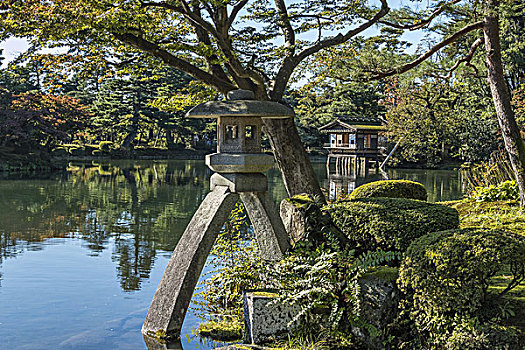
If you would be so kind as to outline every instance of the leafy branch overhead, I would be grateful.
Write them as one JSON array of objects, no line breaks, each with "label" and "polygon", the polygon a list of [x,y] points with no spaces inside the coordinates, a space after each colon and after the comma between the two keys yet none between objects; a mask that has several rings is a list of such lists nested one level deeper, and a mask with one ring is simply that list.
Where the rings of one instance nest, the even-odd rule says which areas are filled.
[{"label": "leafy branch overhead", "polygon": [[[3,1],[0,10],[2,14],[0,36],[4,37],[12,35],[30,38],[33,48],[65,47],[72,53],[96,56],[113,64],[123,61],[124,55],[144,55],[158,59],[171,66],[183,71],[223,93],[238,87],[255,91],[258,99],[281,100],[293,74],[300,63],[320,51],[346,43],[375,25],[391,27],[397,30],[412,30],[425,29],[438,17],[452,8],[458,1],[440,2],[419,13],[405,9],[391,11],[386,0],[381,0],[379,8],[359,1],[329,1],[289,2],[284,0],[266,1],[170,1],[119,0],[115,1],[71,1],[59,0],[54,2],[38,1]],[[411,68],[447,44],[481,26],[477,21],[460,30],[419,60],[401,69],[378,73],[377,77],[388,76]]]}]

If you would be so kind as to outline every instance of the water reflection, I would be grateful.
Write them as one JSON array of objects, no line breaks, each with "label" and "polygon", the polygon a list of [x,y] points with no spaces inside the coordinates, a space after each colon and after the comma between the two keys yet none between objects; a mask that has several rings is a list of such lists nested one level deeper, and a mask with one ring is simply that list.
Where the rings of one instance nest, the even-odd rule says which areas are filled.
[{"label": "water reflection", "polygon": [[127,291],[138,290],[142,281],[148,278],[158,250],[172,251],[191,216],[201,201],[208,187],[209,170],[200,162],[185,161],[175,162],[122,162],[100,163],[93,162],[71,164],[65,173],[56,174],[47,179],[24,180],[16,179],[0,181],[0,263],[7,258],[13,257],[27,250],[43,249],[42,241],[51,238],[81,238],[92,256],[96,256],[106,249],[110,238],[114,238],[112,260],[116,263],[118,276],[122,288]]},{"label": "water reflection", "polygon": [[[111,247],[113,260],[121,287],[124,291],[139,291],[142,282],[148,278],[159,251],[172,251],[188,222],[207,192],[211,171],[200,161],[113,161],[109,162],[72,162],[64,173],[53,174],[37,179],[6,179],[0,181],[0,262],[29,250],[34,251],[43,249],[43,241],[50,238],[80,238],[92,257]],[[458,172],[452,171],[389,169],[386,175],[391,179],[407,179],[423,183],[428,190],[430,201],[448,200],[461,197],[461,183]],[[313,165],[331,200],[348,194],[355,188],[364,183],[385,177],[372,167],[365,172],[344,176],[337,174],[326,174],[322,162]],[[278,170],[274,168],[268,172],[270,194],[276,202],[287,196]]]},{"label": "water reflection", "polygon": [[369,168],[356,171],[352,170],[343,175],[337,172],[332,173],[330,169],[327,169],[327,175],[325,179],[322,183],[328,194],[328,199],[333,200],[343,197],[347,197],[354,189],[366,183],[379,180],[392,179],[401,179],[414,181],[422,183],[428,191],[428,201],[432,202],[452,200],[461,198],[464,189],[462,184],[460,171],[452,170],[432,170],[410,169],[389,169],[385,171],[373,168]]}]

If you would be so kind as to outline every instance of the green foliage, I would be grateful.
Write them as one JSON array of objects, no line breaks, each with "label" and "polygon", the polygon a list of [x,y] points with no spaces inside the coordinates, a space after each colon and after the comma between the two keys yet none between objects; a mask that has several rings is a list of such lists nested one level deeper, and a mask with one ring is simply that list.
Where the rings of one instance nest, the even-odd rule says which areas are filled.
[{"label": "green foliage", "polygon": [[[406,300],[405,307],[422,337],[427,339],[436,348],[443,348],[451,334],[462,331],[458,325],[462,322],[481,322],[481,326],[495,316],[496,309],[490,306],[518,285],[525,277],[525,237],[504,231],[498,230],[470,229],[456,229],[440,232],[430,233],[414,241],[407,250],[401,266],[398,282],[399,288],[409,296]],[[489,293],[489,286],[493,277],[503,271],[511,276],[506,280],[505,287],[497,294]]]},{"label": "green foliage", "polygon": [[372,251],[379,249],[390,251],[404,252],[414,239],[431,232],[455,228],[459,227],[459,218],[456,210],[439,204],[434,204],[402,198],[364,198],[351,201],[336,202],[326,207],[334,222],[344,233],[348,238],[364,250]]},{"label": "green foliage", "polygon": [[259,256],[256,242],[253,236],[249,234],[247,217],[243,203],[239,202],[232,211],[219,235],[211,252],[211,256],[207,263],[210,270],[207,274],[212,275],[202,283],[201,290],[198,294],[204,301],[197,302],[198,310],[202,316],[216,322],[242,320],[242,290],[247,289],[261,288],[260,273],[262,269],[262,262]]},{"label": "green foliage", "polygon": [[319,133],[318,128],[323,125],[331,121],[335,118],[359,120],[363,123],[369,120],[377,120],[377,117],[385,113],[384,107],[380,103],[381,95],[377,92],[382,88],[376,83],[342,83],[338,84],[334,87],[332,83],[319,83],[316,81],[317,84],[311,83],[304,87],[300,90],[292,93],[287,98],[295,108],[300,135],[304,143],[309,146],[322,146],[323,141],[326,136]]},{"label": "green foliage", "polygon": [[450,335],[444,337],[441,349],[448,350],[490,350],[494,349],[517,350],[523,350],[525,343],[523,335],[517,328],[490,323],[482,323],[478,322],[474,319],[462,320],[458,321]]},{"label": "green foliage", "polygon": [[481,202],[491,202],[503,200],[519,200],[519,190],[517,185],[515,181],[506,181],[496,185],[490,185],[487,187],[476,187],[474,192],[469,197]]},{"label": "green foliage", "polygon": [[109,141],[101,141],[99,144],[99,150],[102,152],[109,152],[111,149],[113,145],[113,142]]},{"label": "green foliage", "polygon": [[478,187],[488,187],[492,185],[498,185],[503,182],[516,179],[513,170],[506,154],[501,149],[492,153],[489,160],[475,164],[466,166],[460,170],[469,191],[473,191]]},{"label": "green foliage", "polygon": [[229,341],[238,340],[242,339],[244,326],[239,320],[235,319],[231,321],[223,320],[219,322],[210,321],[205,323],[200,324],[197,330],[198,334],[201,336],[210,338],[214,340],[223,341]]},{"label": "green foliage", "polygon": [[519,201],[508,201],[480,202],[465,199],[465,200],[443,203],[458,210],[460,216],[461,228],[468,228],[475,227],[489,229],[499,229],[514,232],[525,236],[525,217],[519,205]]},{"label": "green foliage", "polygon": [[295,335],[314,337],[314,339],[336,339],[340,342],[350,341],[349,336],[351,327],[366,327],[360,317],[360,290],[359,281],[360,277],[374,267],[383,265],[399,258],[396,253],[380,251],[370,252],[356,258],[354,250],[346,249],[339,249],[338,245],[331,245],[331,240],[327,238],[327,242],[315,247],[311,242],[304,240],[299,242],[289,254],[266,273],[268,277],[267,285],[280,290],[276,302],[297,306],[299,311],[294,315],[292,322],[300,321],[298,328],[294,330]]},{"label": "green foliage", "polygon": [[395,155],[403,161],[423,163],[428,166],[435,166],[443,161],[452,159],[470,161],[478,161],[486,159],[497,146],[496,133],[498,126],[493,114],[492,100],[488,94],[472,88],[478,82],[465,79],[452,83],[444,80],[424,79],[419,83],[412,83],[407,86],[395,82],[389,89],[388,95],[392,103],[387,113],[388,125],[388,133],[390,140],[400,143],[400,149]]},{"label": "green foliage", "polygon": [[361,185],[352,192],[349,198],[352,199],[378,197],[403,198],[427,201],[427,192],[424,186],[420,183],[406,180],[384,180],[382,181],[377,181]]},{"label": "green foliage", "polygon": [[321,198],[305,194],[300,194],[284,200],[288,201],[298,208],[301,208],[306,219],[305,224],[305,231],[303,237],[295,237],[293,238],[309,241],[315,247],[327,242],[337,250],[342,250],[348,248],[351,242],[334,223],[329,213],[321,208],[324,204]]}]

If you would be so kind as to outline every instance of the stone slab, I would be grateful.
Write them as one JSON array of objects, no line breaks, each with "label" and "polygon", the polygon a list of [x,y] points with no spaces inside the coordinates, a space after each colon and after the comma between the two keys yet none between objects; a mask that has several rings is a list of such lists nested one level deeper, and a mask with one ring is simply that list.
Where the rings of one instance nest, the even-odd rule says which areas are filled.
[{"label": "stone slab", "polygon": [[169,335],[179,336],[186,312],[196,285],[210,251],[224,223],[238,199],[238,195],[230,192],[227,186],[218,186],[208,194],[197,210],[180,239],[167,266],[154,297],[142,328],[142,333],[148,335],[162,330]]},{"label": "stone slab", "polygon": [[245,327],[246,326],[244,343],[263,344],[273,340],[277,339],[291,331],[297,324],[292,322],[295,315],[300,311],[297,305],[293,306],[275,302],[275,297],[271,297],[260,295],[256,292],[243,292]]},{"label": "stone slab", "polygon": [[274,158],[270,155],[262,153],[249,153],[239,154],[219,153],[215,153],[206,156],[205,161],[207,166],[212,170],[219,173],[261,173],[270,169],[274,163]]},{"label": "stone slab", "polygon": [[235,193],[242,192],[266,192],[268,189],[268,183],[267,178],[264,174],[258,173],[222,174],[216,173],[211,176],[210,181],[210,189],[213,191],[216,186],[227,186],[231,192]]},{"label": "stone slab", "polygon": [[241,192],[240,197],[244,204],[254,229],[258,243],[261,256],[264,260],[275,261],[281,260],[284,254],[290,247],[289,239],[278,212],[272,200],[269,196],[267,192]]},{"label": "stone slab", "polygon": [[216,118],[219,116],[233,116],[242,117],[246,116],[250,117],[273,118],[290,118],[295,116],[294,110],[280,103],[269,101],[245,100],[231,100],[229,101],[212,101],[199,104],[190,110],[186,115],[187,118]]}]

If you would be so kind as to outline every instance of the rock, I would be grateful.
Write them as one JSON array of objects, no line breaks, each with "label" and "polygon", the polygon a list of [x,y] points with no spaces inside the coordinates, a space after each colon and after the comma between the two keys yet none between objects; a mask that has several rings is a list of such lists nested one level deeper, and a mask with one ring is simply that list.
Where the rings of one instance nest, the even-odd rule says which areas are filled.
[{"label": "rock", "polygon": [[296,243],[305,235],[306,229],[306,212],[304,208],[296,205],[285,199],[281,202],[280,207],[280,214],[281,218],[292,244]]},{"label": "rock", "polygon": [[400,294],[396,284],[396,280],[398,275],[398,269],[389,267],[378,267],[375,270],[364,275],[359,281],[361,289],[361,317],[364,322],[375,327],[379,333],[375,336],[365,329],[353,327],[352,332],[364,343],[371,349],[384,349],[383,343],[386,339],[389,329],[397,316],[398,304],[400,300]]}]

